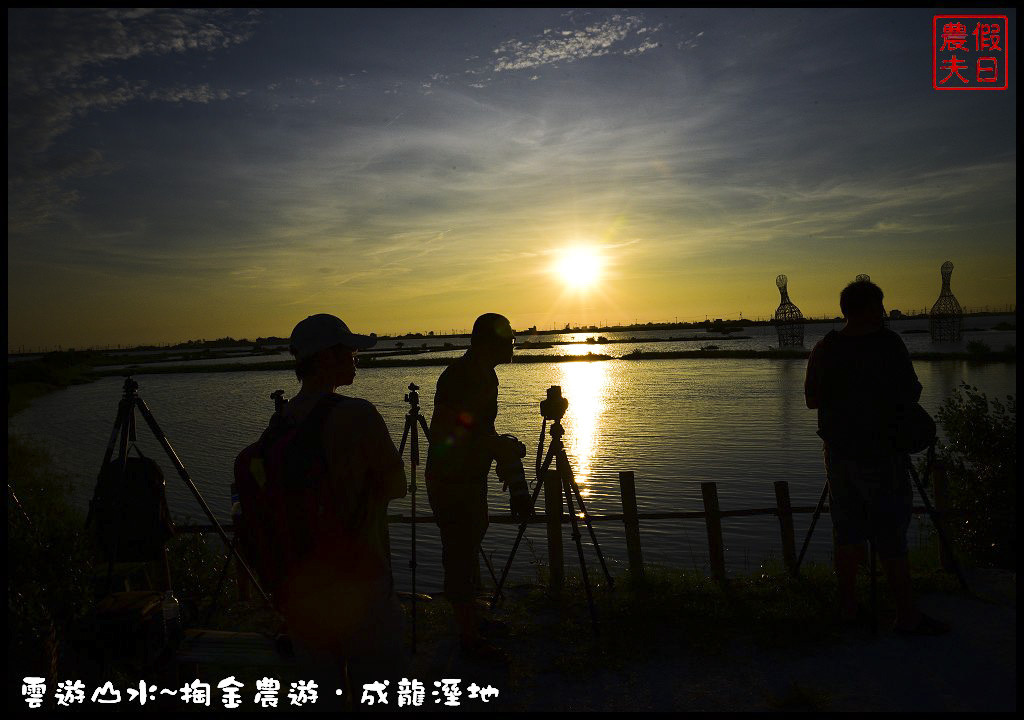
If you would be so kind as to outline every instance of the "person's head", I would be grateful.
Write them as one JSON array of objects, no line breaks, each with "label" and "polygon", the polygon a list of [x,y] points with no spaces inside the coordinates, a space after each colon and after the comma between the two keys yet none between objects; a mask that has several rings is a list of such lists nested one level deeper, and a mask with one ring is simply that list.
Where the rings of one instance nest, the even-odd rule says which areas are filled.
[{"label": "person's head", "polygon": [[316,314],[308,317],[297,324],[291,335],[289,350],[296,360],[295,372],[299,381],[320,380],[335,387],[352,384],[355,375],[356,357],[358,350],[371,347],[377,342],[375,337],[352,333],[344,322],[331,314]]},{"label": "person's head", "polygon": [[840,295],[840,307],[844,317],[848,322],[859,323],[867,323],[880,322],[883,314],[883,292],[878,286],[869,280],[856,280],[845,286]]},{"label": "person's head", "polygon": [[484,358],[493,365],[511,362],[514,344],[514,333],[508,319],[502,315],[494,313],[485,313],[477,318],[474,324],[471,337],[471,347],[474,353]]}]

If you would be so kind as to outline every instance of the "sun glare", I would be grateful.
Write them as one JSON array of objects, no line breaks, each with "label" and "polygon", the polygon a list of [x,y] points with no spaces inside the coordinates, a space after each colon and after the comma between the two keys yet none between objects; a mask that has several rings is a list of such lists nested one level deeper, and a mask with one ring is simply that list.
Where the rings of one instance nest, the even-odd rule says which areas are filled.
[{"label": "sun glare", "polygon": [[560,281],[571,289],[582,290],[592,287],[600,278],[602,266],[602,260],[598,253],[591,248],[577,247],[565,251],[559,258],[555,266],[555,271]]}]

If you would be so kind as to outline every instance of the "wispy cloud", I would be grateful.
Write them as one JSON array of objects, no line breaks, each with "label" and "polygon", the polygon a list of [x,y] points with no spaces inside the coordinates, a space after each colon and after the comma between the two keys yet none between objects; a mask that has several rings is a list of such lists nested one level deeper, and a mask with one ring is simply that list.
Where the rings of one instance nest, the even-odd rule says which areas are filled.
[{"label": "wispy cloud", "polygon": [[[91,112],[114,110],[133,101],[189,102],[206,103],[231,97],[237,93],[203,84],[163,87],[149,81],[127,79],[118,73],[129,62],[148,57],[193,52],[210,52],[242,43],[251,37],[260,11],[241,13],[218,10],[119,9],[97,10],[45,10],[15,10],[9,12],[8,77],[9,231],[44,222],[76,199],[75,192],[62,189],[63,182],[77,175],[55,147],[57,140]],[[94,172],[103,155],[91,150],[91,161],[77,164],[81,175]],[[55,164],[62,168],[58,173],[50,170]]]},{"label": "wispy cloud", "polygon": [[547,65],[573,62],[613,54],[636,55],[658,47],[658,42],[650,40],[650,36],[660,30],[660,26],[647,27],[642,17],[634,15],[625,16],[616,14],[607,19],[592,23],[581,29],[547,29],[540,35],[524,40],[512,39],[501,44],[492,51],[495,56],[491,69],[495,72],[527,70]]}]

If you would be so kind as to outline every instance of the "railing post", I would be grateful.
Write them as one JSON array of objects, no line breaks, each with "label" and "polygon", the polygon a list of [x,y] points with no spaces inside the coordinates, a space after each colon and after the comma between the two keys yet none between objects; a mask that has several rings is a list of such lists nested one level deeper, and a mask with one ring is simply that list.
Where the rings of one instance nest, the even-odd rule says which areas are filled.
[{"label": "railing post", "polygon": [[643,558],[639,530],[639,520],[635,489],[635,477],[633,471],[623,471],[619,473],[620,490],[623,508],[626,541],[630,575],[632,580],[642,580],[644,576]]},{"label": "railing post", "polygon": [[726,581],[724,558],[724,548],[716,483],[711,482],[701,484],[708,540],[712,577],[720,583]]},{"label": "railing post", "polygon": [[783,560],[786,568],[792,575],[795,571],[796,563],[795,538],[793,517],[788,482],[784,481],[775,481],[774,485],[778,515],[780,524]]},{"label": "railing post", "polygon": [[551,591],[556,593],[562,590],[564,575],[564,560],[562,542],[561,521],[563,506],[561,478],[557,470],[549,469],[544,477],[544,493],[545,513],[547,521],[547,530],[549,573],[549,586]]},{"label": "railing post", "polygon": [[[946,469],[944,463],[935,459],[932,476],[932,485],[934,497],[934,507],[937,521],[941,528],[936,531],[944,533],[946,538],[951,538],[949,530],[950,525],[947,519],[948,503]],[[947,549],[946,543],[939,541],[939,558],[941,566],[947,573],[955,570],[955,562]]]}]

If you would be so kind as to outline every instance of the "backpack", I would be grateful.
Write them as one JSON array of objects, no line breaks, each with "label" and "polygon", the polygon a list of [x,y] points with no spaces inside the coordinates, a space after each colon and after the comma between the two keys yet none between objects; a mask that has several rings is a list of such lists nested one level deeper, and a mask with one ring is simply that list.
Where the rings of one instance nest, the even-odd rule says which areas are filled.
[{"label": "backpack", "polygon": [[[918,453],[928,448],[935,440],[937,432],[936,424],[930,415],[918,402],[905,399],[892,398],[885,408],[882,416],[877,417],[873,427],[876,434],[870,438],[874,441],[871,445],[881,450],[902,453]],[[836,331],[832,330],[822,339],[822,349],[827,353],[823,359],[823,370],[826,374],[824,384],[828,383],[827,371],[833,362],[831,356],[840,336]]]},{"label": "backpack", "polygon": [[291,570],[312,554],[322,530],[335,515],[325,491],[328,469],[322,437],[324,420],[342,398],[332,394],[320,400],[310,413],[300,422],[284,417],[280,409],[272,417],[269,425],[257,441],[241,451],[234,462],[234,476],[241,512],[235,527],[241,555],[258,576],[265,590],[278,599]]},{"label": "backpack", "polygon": [[140,451],[138,457],[127,457],[123,476],[120,461],[115,459],[106,463],[99,474],[86,525],[95,524],[94,529],[100,552],[104,560],[116,562],[148,562],[162,560],[166,541],[176,533],[166,502],[164,476],[159,466],[153,459],[142,456]]}]

